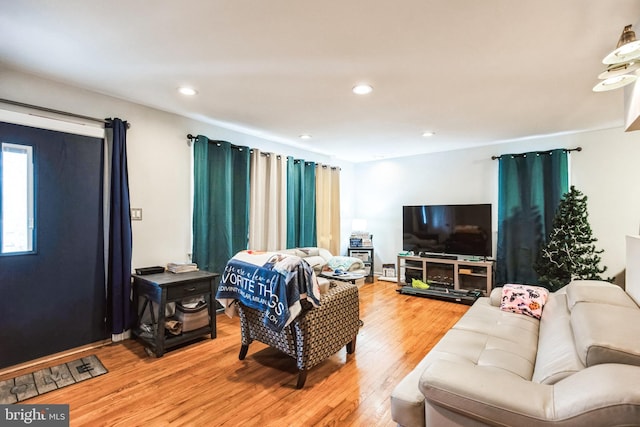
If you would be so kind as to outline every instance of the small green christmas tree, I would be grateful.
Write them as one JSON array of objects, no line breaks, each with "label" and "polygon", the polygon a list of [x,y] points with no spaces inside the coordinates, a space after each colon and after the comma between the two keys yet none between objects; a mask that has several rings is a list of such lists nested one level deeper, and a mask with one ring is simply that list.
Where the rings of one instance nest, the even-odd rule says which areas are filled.
[{"label": "small green christmas tree", "polygon": [[541,248],[534,269],[539,277],[539,284],[553,291],[564,286],[574,279],[603,280],[600,274],[606,272],[606,267],[598,268],[601,260],[600,255],[604,250],[596,250],[594,243],[598,240],[592,236],[592,231],[588,222],[587,203],[587,197],[572,185],[570,191],[563,195],[553,221],[553,227],[546,245]]}]

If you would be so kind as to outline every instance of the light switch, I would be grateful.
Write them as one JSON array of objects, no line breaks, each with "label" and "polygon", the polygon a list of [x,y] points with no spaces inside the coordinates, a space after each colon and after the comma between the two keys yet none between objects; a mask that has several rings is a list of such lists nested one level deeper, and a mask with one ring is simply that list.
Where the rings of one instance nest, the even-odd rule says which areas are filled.
[{"label": "light switch", "polygon": [[131,208],[130,210],[131,216],[131,220],[135,220],[140,221],[142,220],[142,209],[140,208]]}]

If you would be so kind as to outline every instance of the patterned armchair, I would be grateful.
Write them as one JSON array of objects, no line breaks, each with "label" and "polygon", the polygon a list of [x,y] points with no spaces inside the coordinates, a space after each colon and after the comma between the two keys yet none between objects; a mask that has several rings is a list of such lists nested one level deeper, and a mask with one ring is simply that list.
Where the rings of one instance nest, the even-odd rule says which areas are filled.
[{"label": "patterned armchair", "polygon": [[274,331],[265,326],[263,322],[264,312],[256,310],[239,303],[238,308],[241,324],[242,345],[239,356],[239,360],[244,360],[249,346],[254,339],[281,351],[295,359],[299,372],[296,388],[301,389],[304,385],[308,370],[336,352],[346,345],[348,355],[355,351],[357,333],[360,327],[358,289],[356,285],[345,282],[332,282],[330,289],[320,298],[321,306],[305,310],[280,333]]}]

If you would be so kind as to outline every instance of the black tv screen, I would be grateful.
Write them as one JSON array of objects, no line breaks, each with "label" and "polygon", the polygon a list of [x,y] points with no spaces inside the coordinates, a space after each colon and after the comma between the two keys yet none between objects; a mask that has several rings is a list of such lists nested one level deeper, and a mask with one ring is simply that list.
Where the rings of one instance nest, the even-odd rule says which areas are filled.
[{"label": "black tv screen", "polygon": [[491,204],[470,204],[466,205],[435,205],[403,206],[403,251],[413,251],[416,255],[421,252],[429,253],[488,257],[492,256],[492,231]]}]

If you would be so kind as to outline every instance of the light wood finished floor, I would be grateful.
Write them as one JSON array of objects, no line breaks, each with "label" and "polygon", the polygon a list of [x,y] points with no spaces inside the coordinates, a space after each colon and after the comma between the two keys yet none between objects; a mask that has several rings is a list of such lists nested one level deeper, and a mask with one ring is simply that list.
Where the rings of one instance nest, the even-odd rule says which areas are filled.
[{"label": "light wood finished floor", "polygon": [[[281,426],[396,426],[390,416],[389,395],[397,383],[423,358],[425,354],[468,308],[464,305],[398,294],[395,283],[378,281],[360,287],[360,313],[364,324],[359,333],[355,354],[347,355],[344,349],[309,371],[304,390],[295,389],[297,374],[294,360],[254,341],[244,362],[237,359],[240,346],[239,319],[218,314],[218,339],[205,339],[167,353],[161,358],[148,357],[140,343],[131,340],[64,357],[29,370],[57,364],[95,353],[109,370],[108,374],[25,401],[34,404],[69,404],[71,426]],[[0,372],[0,381],[24,372],[4,373]]]}]

